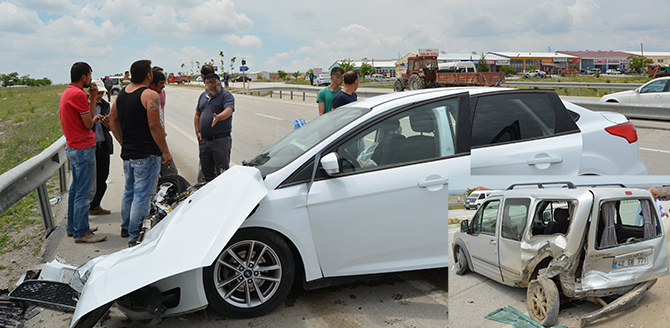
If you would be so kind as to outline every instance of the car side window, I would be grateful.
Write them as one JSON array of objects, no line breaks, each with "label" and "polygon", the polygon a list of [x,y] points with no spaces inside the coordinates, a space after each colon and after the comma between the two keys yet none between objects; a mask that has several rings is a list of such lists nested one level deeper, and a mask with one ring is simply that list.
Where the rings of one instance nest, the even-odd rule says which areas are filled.
[{"label": "car side window", "polygon": [[439,158],[454,155],[456,147],[456,128],[458,104],[458,98],[452,98],[420,106],[401,112],[375,124],[350,138],[339,146],[336,150],[339,157],[343,173],[355,172]]},{"label": "car side window", "polygon": [[553,135],[555,130],[556,122],[556,113],[552,104],[546,94],[540,93],[517,93],[511,94],[486,96],[478,98],[473,121],[471,141],[472,147],[519,141]]},{"label": "car side window", "polygon": [[653,81],[648,84],[640,89],[640,93],[652,93],[663,92],[668,81],[667,79],[665,79],[661,80]]},{"label": "car side window", "polygon": [[659,236],[662,234],[656,205],[647,199],[627,199],[623,200],[607,201],[601,204],[598,219],[598,226],[596,236],[597,243],[596,248],[602,248],[634,243]]},{"label": "car side window", "polygon": [[510,199],[506,199],[503,211],[501,230],[502,231],[501,235],[503,238],[510,239],[517,241],[521,241],[526,224],[528,215],[528,211],[530,204],[530,199],[526,198],[514,198]]},{"label": "car side window", "polygon": [[497,218],[500,201],[498,200],[494,200],[484,204],[484,205],[481,211],[482,215],[481,216],[481,228],[483,233],[491,234],[495,234],[496,230],[497,222]]},{"label": "car side window", "polygon": [[535,209],[532,224],[532,236],[540,235],[567,234],[573,215],[575,204],[573,200],[543,200],[538,203]]}]

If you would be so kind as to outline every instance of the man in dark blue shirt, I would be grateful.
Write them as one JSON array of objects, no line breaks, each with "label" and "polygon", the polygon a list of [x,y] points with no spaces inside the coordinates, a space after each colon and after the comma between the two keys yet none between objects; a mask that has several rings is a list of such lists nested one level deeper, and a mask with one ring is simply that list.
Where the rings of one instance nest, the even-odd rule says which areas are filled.
[{"label": "man in dark blue shirt", "polygon": [[212,73],[206,75],[204,79],[206,91],[201,94],[199,98],[194,120],[196,135],[199,142],[199,155],[203,173],[206,181],[209,182],[229,167],[230,157],[232,142],[231,136],[232,126],[232,114],[234,111],[234,97],[230,92],[222,88],[219,75]]},{"label": "man in dark blue shirt", "polygon": [[355,92],[359,85],[359,78],[358,73],[352,70],[345,73],[344,76],[344,85],[342,88],[335,96],[332,103],[332,108],[333,110],[349,103],[357,101],[357,95]]}]

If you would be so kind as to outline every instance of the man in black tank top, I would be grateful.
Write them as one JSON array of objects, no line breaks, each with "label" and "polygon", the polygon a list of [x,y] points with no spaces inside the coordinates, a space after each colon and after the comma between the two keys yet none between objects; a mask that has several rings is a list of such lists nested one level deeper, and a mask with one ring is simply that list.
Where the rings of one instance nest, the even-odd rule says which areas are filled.
[{"label": "man in black tank top", "polygon": [[109,119],[113,134],[121,146],[121,157],[124,162],[125,188],[122,200],[122,213],[121,237],[129,237],[129,247],[136,245],[142,218],[149,213],[151,197],[155,191],[162,156],[164,165],[170,166],[172,158],[167,145],[163,128],[160,121],[160,102],[158,93],[148,88],[152,80],[151,60],[138,60],[131,65],[131,83],[120,92],[111,109]]}]

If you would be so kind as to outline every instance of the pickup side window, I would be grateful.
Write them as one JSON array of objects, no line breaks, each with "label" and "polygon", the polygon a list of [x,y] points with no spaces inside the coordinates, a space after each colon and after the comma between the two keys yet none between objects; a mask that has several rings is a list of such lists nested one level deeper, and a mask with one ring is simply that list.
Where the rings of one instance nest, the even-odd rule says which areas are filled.
[{"label": "pickup side window", "polygon": [[567,234],[572,219],[572,215],[575,206],[572,200],[544,200],[539,202],[535,209],[532,224],[532,235],[535,236],[540,235]]},{"label": "pickup side window", "polygon": [[472,147],[520,141],[554,135],[556,123],[556,114],[553,106],[546,94],[538,93],[515,93],[513,94],[486,96],[478,99],[474,115],[471,138]]},{"label": "pickup side window", "polygon": [[526,224],[528,215],[528,211],[530,204],[530,199],[526,198],[513,198],[511,199],[506,199],[505,202],[502,220],[501,233],[502,238],[511,239],[517,241],[521,241]]},{"label": "pickup side window", "polygon": [[635,243],[644,240],[657,237],[661,235],[661,229],[656,208],[654,204],[647,199],[627,199],[623,200],[609,201],[604,202],[600,205],[600,209],[596,239],[598,242],[597,248],[603,248],[626,244]]}]

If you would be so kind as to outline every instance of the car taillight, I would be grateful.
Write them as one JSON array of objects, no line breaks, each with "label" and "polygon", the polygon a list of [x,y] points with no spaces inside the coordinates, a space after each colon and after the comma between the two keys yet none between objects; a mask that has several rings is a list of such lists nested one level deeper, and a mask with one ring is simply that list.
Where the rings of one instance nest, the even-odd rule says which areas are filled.
[{"label": "car taillight", "polygon": [[632,123],[629,122],[621,124],[612,126],[605,128],[605,130],[612,135],[624,138],[630,143],[637,142],[638,138],[635,127]]}]

